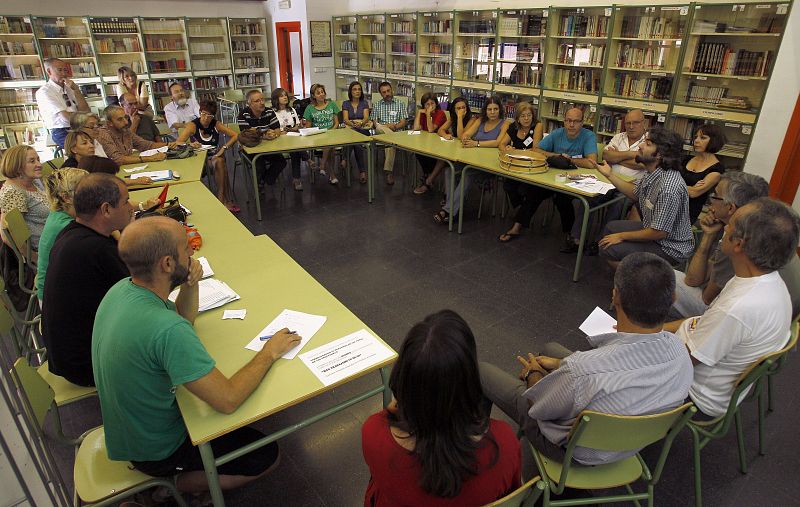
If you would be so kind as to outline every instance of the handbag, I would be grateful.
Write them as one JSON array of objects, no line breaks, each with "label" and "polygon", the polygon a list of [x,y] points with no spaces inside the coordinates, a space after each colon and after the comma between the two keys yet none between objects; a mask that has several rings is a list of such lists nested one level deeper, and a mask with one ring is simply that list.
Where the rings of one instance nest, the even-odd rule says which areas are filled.
[{"label": "handbag", "polygon": [[549,167],[557,169],[576,169],[577,167],[570,159],[561,155],[554,155],[546,158],[546,162]]},{"label": "handbag", "polygon": [[143,218],[154,216],[165,216],[173,219],[181,223],[185,223],[188,215],[185,209],[179,202],[179,198],[177,196],[162,204],[160,203],[142,211],[138,211],[134,214],[136,220]]},{"label": "handbag", "polygon": [[188,145],[179,146],[166,152],[166,159],[184,159],[195,155],[194,149]]},{"label": "handbag", "polygon": [[502,151],[498,154],[501,169],[514,173],[527,174],[534,174],[545,173],[548,169],[545,156],[537,152],[522,150],[512,150],[508,151]]},{"label": "handbag", "polygon": [[252,148],[260,144],[262,137],[261,133],[257,130],[253,128],[251,128],[241,132],[238,137],[238,142],[243,146]]}]

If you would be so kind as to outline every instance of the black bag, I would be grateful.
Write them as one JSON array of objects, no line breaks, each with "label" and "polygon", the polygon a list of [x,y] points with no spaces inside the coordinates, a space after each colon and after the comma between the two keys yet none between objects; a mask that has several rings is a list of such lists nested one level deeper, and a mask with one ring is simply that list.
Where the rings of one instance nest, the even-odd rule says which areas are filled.
[{"label": "black bag", "polygon": [[177,146],[176,148],[168,150],[166,153],[166,159],[184,159],[195,155],[193,148],[187,144],[188,145]]},{"label": "black bag", "polygon": [[299,118],[302,119],[305,110],[311,103],[311,98],[298,99],[294,101],[293,106]]},{"label": "black bag", "polygon": [[577,167],[572,161],[572,160],[562,155],[554,155],[547,158],[546,160],[548,167],[558,169],[576,169]]},{"label": "black bag", "polygon": [[136,212],[135,219],[139,219],[152,216],[166,216],[184,224],[188,216],[184,208],[180,205],[178,197],[174,197],[163,204],[157,204],[145,210]]}]

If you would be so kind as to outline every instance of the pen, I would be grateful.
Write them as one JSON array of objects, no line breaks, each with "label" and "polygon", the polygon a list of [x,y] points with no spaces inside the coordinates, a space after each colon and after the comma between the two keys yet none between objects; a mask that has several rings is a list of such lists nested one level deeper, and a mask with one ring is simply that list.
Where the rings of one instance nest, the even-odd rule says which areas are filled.
[{"label": "pen", "polygon": [[[259,338],[260,341],[265,341],[270,339],[274,336],[272,333],[271,335],[261,336]],[[289,331],[289,334],[297,334],[297,332],[295,331]]]}]

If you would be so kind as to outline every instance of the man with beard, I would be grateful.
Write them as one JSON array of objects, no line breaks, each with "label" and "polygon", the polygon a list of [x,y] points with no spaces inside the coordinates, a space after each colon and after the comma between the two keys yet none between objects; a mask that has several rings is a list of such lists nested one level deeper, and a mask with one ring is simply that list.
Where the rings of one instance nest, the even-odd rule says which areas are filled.
[{"label": "man with beard", "polygon": [[688,191],[678,171],[683,145],[682,138],[676,133],[662,129],[651,129],[645,141],[641,143],[635,161],[643,165],[647,175],[634,183],[624,180],[614,173],[608,163],[596,164],[598,169],[618,190],[637,203],[642,217],[642,221],[620,220],[609,222],[604,229],[599,245],[601,252],[614,269],[625,256],[637,251],[651,252],[665,259],[674,266],[686,260],[692,253],[694,244],[689,217]]},{"label": "man with beard", "polygon": [[[175,391],[177,386],[182,385],[217,411],[231,414],[256,389],[274,362],[300,342],[300,337],[284,329],[275,334],[253,358],[229,379],[221,373],[201,342],[193,326],[198,310],[199,286],[202,270],[199,262],[191,258],[192,252],[183,227],[174,220],[164,217],[151,217],[136,221],[123,232],[119,245],[120,255],[132,275],[116,283],[108,292],[98,308],[92,339],[92,358],[104,423],[106,444],[110,460],[131,461],[135,468],[149,475],[163,477],[176,476],[176,486],[181,491],[196,494],[209,490],[199,450],[190,440],[177,405]],[[262,476],[276,465],[279,454],[277,444],[272,443],[217,468],[222,489],[237,488]],[[213,440],[212,445],[214,456],[225,454],[262,438],[263,434],[251,428],[245,427]],[[174,304],[168,298],[170,291],[181,286]]]},{"label": "man with beard", "polygon": [[122,230],[132,221],[133,212],[126,185],[117,177],[103,173],[92,173],[81,179],[75,190],[73,200],[77,218],[59,233],[52,247],[43,297],[42,331],[48,353],[50,371],[78,385],[94,386],[91,358],[91,336],[97,308],[110,287],[130,273],[117,252],[117,242],[110,234]]},{"label": "man with beard", "polygon": [[102,146],[107,156],[119,165],[143,162],[151,162],[160,161],[166,159],[166,153],[157,153],[146,157],[139,154],[133,154],[133,149],[144,151],[165,146],[174,147],[176,143],[167,143],[148,141],[140,137],[130,129],[130,122],[124,109],[119,106],[109,106],[104,110],[107,122],[105,126],[98,128],[96,134],[96,139]]}]

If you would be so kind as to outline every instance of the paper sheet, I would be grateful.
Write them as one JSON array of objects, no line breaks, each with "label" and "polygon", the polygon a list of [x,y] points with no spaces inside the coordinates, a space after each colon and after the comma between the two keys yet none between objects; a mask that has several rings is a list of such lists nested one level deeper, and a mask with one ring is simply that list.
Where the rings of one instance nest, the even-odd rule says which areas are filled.
[{"label": "paper sheet", "polygon": [[596,307],[578,328],[588,336],[595,336],[597,335],[617,332],[614,327],[617,323],[615,319],[599,307]]},{"label": "paper sheet", "polygon": [[284,135],[291,137],[298,137],[302,135],[298,132],[286,132],[286,134]]},{"label": "paper sheet", "polygon": [[586,192],[600,194],[605,194],[616,187],[612,184],[603,182],[592,178],[588,178],[583,180],[566,183],[566,186],[572,187]]},{"label": "paper sheet", "polygon": [[307,136],[319,134],[323,133],[327,130],[325,129],[321,129],[317,127],[312,127],[308,128],[303,128],[299,129],[299,132],[301,136]]},{"label": "paper sheet", "polygon": [[139,178],[149,177],[153,181],[160,181],[172,179],[173,175],[172,171],[168,170],[162,170],[158,171],[147,171],[139,173],[133,174],[129,177],[134,179]]},{"label": "paper sheet", "polygon": [[168,146],[164,146],[162,147],[153,149],[140,152],[139,155],[143,157],[145,156],[149,156],[154,155],[158,153],[166,153],[168,150]]},{"label": "paper sheet", "polygon": [[281,329],[286,328],[297,333],[301,338],[301,342],[296,346],[285,353],[282,357],[285,359],[293,359],[297,354],[323,325],[328,318],[324,316],[314,315],[296,311],[285,309],[252,340],[245,348],[255,351],[260,351],[268,340],[261,340],[260,337],[272,335]]},{"label": "paper sheet", "polygon": [[200,257],[196,259],[200,264],[203,270],[202,278],[207,278],[214,275],[214,271],[213,271],[207,258],[203,257]]},{"label": "paper sheet", "polygon": [[447,142],[451,142],[455,140],[453,139],[447,139],[443,137],[439,136],[440,141]]},{"label": "paper sheet", "polygon": [[145,165],[137,166],[132,168],[128,168],[124,169],[125,172],[130,173],[143,170],[147,168],[149,164],[143,164]]},{"label": "paper sheet", "polygon": [[420,135],[421,133],[421,131],[415,130],[410,130],[412,131],[408,131],[408,135]]},{"label": "paper sheet", "polygon": [[208,145],[202,145],[198,148],[194,148],[195,151],[202,151],[215,149],[217,148],[216,146]]},{"label": "paper sheet", "polygon": [[330,385],[383,361],[391,357],[394,353],[366,330],[362,329],[356,332],[300,355],[300,359],[325,386]]},{"label": "paper sheet", "polygon": [[237,319],[244,320],[246,316],[246,309],[242,309],[240,310],[224,310],[222,318],[223,320],[230,319]]},{"label": "paper sheet", "polygon": [[[240,296],[225,283],[212,278],[208,278],[199,280],[199,311],[201,312],[222,306],[226,303],[240,299]],[[175,302],[180,289],[176,288],[169,296],[170,301]]]}]

